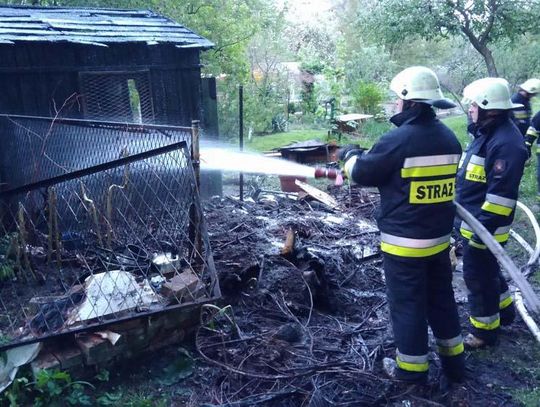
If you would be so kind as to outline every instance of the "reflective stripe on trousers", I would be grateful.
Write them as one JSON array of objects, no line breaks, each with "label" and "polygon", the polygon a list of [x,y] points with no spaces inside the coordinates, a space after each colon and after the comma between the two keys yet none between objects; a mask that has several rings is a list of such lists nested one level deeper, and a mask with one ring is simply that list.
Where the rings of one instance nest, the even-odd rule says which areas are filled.
[{"label": "reflective stripe on trousers", "polygon": [[[509,225],[500,227],[495,230],[494,237],[497,242],[502,243],[506,242],[509,238],[509,232],[511,227],[512,226]],[[460,227],[460,232],[463,237],[467,239],[470,239],[474,233],[469,225],[464,221],[462,221]]]},{"label": "reflective stripe on trousers", "polygon": [[513,301],[513,299],[509,290],[506,290],[504,293],[500,294],[499,310],[500,309],[501,310],[509,306]]},{"label": "reflective stripe on trousers", "polygon": [[381,251],[398,256],[405,257],[427,257],[441,252],[449,247],[450,239],[450,235],[447,235],[431,239],[415,239],[396,236],[385,233],[381,233]]},{"label": "reflective stripe on trousers", "polygon": [[408,355],[401,353],[398,349],[397,353],[396,360],[398,367],[404,370],[412,372],[424,372],[428,371],[429,367],[428,360],[428,354],[422,355]]},{"label": "reflective stripe on trousers", "polygon": [[461,335],[456,336],[456,337],[448,339],[443,339],[435,338],[438,353],[443,356],[456,356],[463,353],[464,349],[463,340]]},{"label": "reflective stripe on trousers", "polygon": [[473,326],[478,329],[487,330],[493,330],[499,328],[500,324],[500,320],[499,313],[493,314],[495,315],[484,317],[476,317],[470,316],[470,321]]}]

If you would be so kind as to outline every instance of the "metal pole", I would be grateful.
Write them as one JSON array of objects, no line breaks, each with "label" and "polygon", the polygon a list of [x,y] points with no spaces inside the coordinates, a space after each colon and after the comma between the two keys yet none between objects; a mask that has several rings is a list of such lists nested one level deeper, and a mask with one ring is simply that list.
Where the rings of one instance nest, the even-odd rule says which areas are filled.
[{"label": "metal pole", "polygon": [[[243,151],[244,144],[243,123],[243,87],[241,84],[239,87],[239,147],[240,151]],[[243,174],[244,173],[240,172],[239,181],[240,187],[239,185],[240,191],[240,200],[243,201],[244,199],[244,179]]]},{"label": "metal pole", "polygon": [[200,130],[199,126],[200,122],[199,120],[192,120],[192,147],[191,151],[193,167],[194,169],[197,186],[200,190]]},{"label": "metal pole", "polygon": [[[194,201],[190,207],[190,219],[191,223],[190,228],[190,239],[193,245],[194,252],[191,254],[193,259],[197,259],[196,252],[202,255],[202,244],[201,223],[201,219],[199,209]],[[195,193],[198,193],[200,189],[200,135],[199,120],[192,120],[192,138],[191,155],[196,185],[196,189]]]}]

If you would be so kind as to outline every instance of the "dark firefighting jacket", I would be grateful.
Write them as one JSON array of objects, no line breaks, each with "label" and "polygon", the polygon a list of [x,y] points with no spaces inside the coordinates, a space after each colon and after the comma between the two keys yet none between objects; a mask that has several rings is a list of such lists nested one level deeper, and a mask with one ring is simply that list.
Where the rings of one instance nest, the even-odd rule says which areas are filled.
[{"label": "dark firefighting jacket", "polygon": [[350,174],[352,180],[362,185],[379,187],[381,199],[380,207],[377,219],[381,233],[381,248],[384,252],[405,257],[427,257],[438,253],[448,248],[455,210],[452,202],[455,194],[455,177],[461,152],[461,147],[453,132],[437,119],[431,107],[425,104],[421,104],[392,117],[390,121],[398,127],[383,135],[367,154],[357,157]]},{"label": "dark firefighting jacket", "polygon": [[[456,184],[457,190],[456,200],[486,227],[498,242],[504,242],[508,240],[510,227],[513,220],[520,182],[528,155],[522,136],[508,114],[502,114],[491,119],[489,123],[482,126],[471,124],[468,131],[474,135],[474,139],[465,152],[460,161]],[[459,220],[457,226],[464,237],[471,240],[470,244],[480,248],[485,248],[480,239],[474,235],[469,225]]]},{"label": "dark firefighting jacket", "polygon": [[[534,143],[537,139],[540,134],[540,112],[537,112],[532,119],[529,127],[527,130],[525,137],[525,141],[528,148],[531,148]],[[538,145],[537,147],[537,153],[539,153],[540,155],[540,148]]]},{"label": "dark firefighting jacket", "polygon": [[512,102],[515,103],[521,104],[524,106],[522,108],[518,108],[513,111],[513,117],[516,124],[523,137],[526,133],[530,125],[530,121],[532,114],[531,104],[529,99],[518,92],[512,96]]}]

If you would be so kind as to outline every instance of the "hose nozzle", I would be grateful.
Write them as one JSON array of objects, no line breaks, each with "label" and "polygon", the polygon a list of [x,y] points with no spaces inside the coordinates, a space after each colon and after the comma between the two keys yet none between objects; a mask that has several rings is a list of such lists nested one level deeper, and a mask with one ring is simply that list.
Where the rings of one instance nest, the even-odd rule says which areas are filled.
[{"label": "hose nozzle", "polygon": [[340,187],[343,183],[343,178],[341,174],[341,171],[334,169],[322,168],[318,167],[320,168],[315,168],[315,172],[314,174],[315,178],[325,178],[333,180],[335,180],[335,185]]},{"label": "hose nozzle", "polygon": [[334,169],[322,168],[315,168],[315,178],[321,178],[336,179],[338,173],[339,172]]}]

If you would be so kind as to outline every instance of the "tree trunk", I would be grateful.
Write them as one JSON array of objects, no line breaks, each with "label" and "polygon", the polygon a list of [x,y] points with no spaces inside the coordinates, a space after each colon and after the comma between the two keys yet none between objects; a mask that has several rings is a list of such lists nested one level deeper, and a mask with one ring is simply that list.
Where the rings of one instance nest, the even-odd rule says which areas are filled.
[{"label": "tree trunk", "polygon": [[487,49],[489,48],[483,44],[479,43],[472,43],[475,48],[482,56],[486,65],[487,70],[490,77],[499,77],[498,72],[496,66],[491,50]]},{"label": "tree trunk", "polygon": [[489,76],[492,77],[499,77],[498,72],[491,52],[486,46],[485,48],[486,53],[482,53],[488,72]]},{"label": "tree trunk", "polygon": [[485,62],[489,77],[498,77],[498,74],[494,59],[493,58],[491,50],[487,47],[483,39],[481,40],[470,31],[468,27],[462,25],[461,30],[469,40],[473,46],[482,56]]}]

